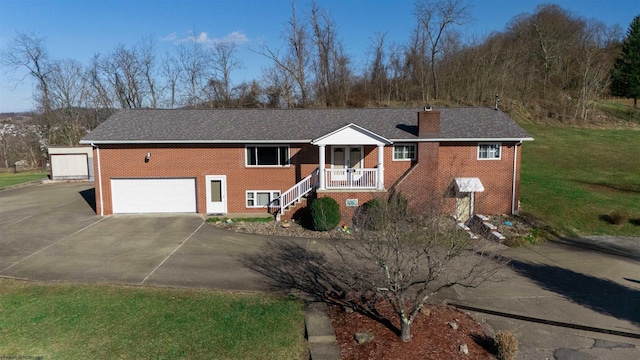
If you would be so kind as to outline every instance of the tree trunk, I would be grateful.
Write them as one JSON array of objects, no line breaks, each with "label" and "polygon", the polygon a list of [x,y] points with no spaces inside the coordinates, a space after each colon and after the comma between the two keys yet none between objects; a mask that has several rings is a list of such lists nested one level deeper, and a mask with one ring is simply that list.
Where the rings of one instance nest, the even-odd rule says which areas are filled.
[{"label": "tree trunk", "polygon": [[401,319],[401,334],[400,336],[403,342],[408,342],[412,340],[412,336],[410,330],[411,324],[409,320],[405,318]]}]

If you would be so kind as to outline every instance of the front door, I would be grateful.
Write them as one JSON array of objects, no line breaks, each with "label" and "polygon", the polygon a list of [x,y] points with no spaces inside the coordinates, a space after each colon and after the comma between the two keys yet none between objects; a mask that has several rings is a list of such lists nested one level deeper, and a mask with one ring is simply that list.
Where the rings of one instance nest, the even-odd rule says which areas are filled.
[{"label": "front door", "polygon": [[458,193],[456,199],[456,212],[458,222],[466,223],[470,218],[472,214],[472,193],[467,192],[465,193]]},{"label": "front door", "polygon": [[333,174],[333,180],[345,181],[350,173],[352,175],[348,177],[360,177],[361,175],[354,170],[362,168],[362,157],[363,151],[361,146],[332,146],[332,168],[334,169]]},{"label": "front door", "polygon": [[221,214],[227,212],[226,187],[226,175],[210,175],[206,177],[207,213],[212,214]]}]

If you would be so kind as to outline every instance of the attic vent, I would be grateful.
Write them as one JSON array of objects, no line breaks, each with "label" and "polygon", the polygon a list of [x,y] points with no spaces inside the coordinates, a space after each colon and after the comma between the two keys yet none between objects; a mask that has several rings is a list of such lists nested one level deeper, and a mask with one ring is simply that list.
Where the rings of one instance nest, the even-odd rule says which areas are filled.
[{"label": "attic vent", "polygon": [[430,105],[426,105],[423,107],[423,111],[432,111],[432,107]]}]

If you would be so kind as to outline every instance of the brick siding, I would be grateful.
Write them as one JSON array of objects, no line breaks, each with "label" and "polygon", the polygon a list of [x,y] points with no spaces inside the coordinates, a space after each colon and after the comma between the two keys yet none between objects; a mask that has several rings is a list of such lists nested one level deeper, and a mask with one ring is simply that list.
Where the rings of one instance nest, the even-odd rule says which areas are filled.
[{"label": "brick siding", "polygon": [[[96,204],[99,213],[101,208],[100,200],[102,195],[104,215],[112,214],[111,179],[130,178],[196,178],[197,212],[206,214],[206,192],[205,175],[226,175],[228,213],[265,213],[265,208],[246,208],[246,190],[275,190],[283,192],[318,168],[318,147],[308,144],[291,144],[290,149],[291,165],[284,167],[245,167],[245,145],[99,145],[99,154],[94,150],[96,185],[101,181],[103,190],[96,190]],[[415,208],[431,206],[438,201],[443,201],[443,210],[452,215],[455,211],[455,199],[448,196],[447,190],[455,177],[479,177],[485,188],[485,192],[476,194],[476,213],[510,213],[511,205],[514,143],[502,143],[502,156],[500,160],[477,160],[477,143],[444,143],[431,142],[417,144],[417,161],[393,161],[393,146],[384,147],[385,188],[399,190],[411,201],[411,206]],[[317,196],[331,196],[340,203],[343,220],[350,222],[355,208],[346,207],[346,199],[357,199],[360,205],[374,197],[386,197],[388,191],[323,191]],[[377,164],[377,146],[364,146],[364,168],[374,168]],[[326,168],[330,168],[331,158],[331,146],[326,146]],[[520,146],[518,146],[518,161],[517,184],[519,180]],[[151,153],[150,162],[144,162],[146,153]],[[516,203],[520,189],[516,188]]]}]

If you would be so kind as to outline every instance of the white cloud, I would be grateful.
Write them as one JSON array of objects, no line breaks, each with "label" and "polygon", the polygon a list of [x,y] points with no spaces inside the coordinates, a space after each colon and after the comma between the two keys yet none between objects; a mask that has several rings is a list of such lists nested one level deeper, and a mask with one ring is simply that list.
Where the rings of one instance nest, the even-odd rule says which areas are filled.
[{"label": "white cloud", "polygon": [[178,35],[174,32],[170,34],[161,39],[161,41],[174,41]]},{"label": "white cloud", "polygon": [[244,43],[249,41],[248,37],[244,34],[238,31],[234,31],[218,41],[221,42],[232,42],[237,44]]},{"label": "white cloud", "polygon": [[173,33],[162,39],[168,41],[173,41],[177,44],[188,42],[192,42],[204,44],[206,46],[211,46],[218,43],[234,43],[238,44],[250,41],[246,35],[239,31],[234,31],[222,38],[210,38],[206,32],[201,32],[198,34],[191,33],[190,35],[183,38],[178,39],[176,34]]}]

